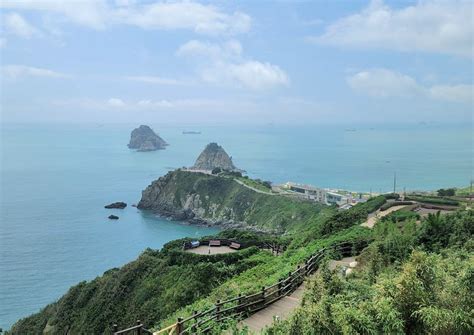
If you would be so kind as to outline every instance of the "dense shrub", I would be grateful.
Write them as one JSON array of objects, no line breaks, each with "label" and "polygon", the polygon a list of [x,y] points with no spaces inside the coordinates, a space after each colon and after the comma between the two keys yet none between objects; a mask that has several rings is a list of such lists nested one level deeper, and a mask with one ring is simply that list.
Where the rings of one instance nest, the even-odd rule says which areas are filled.
[{"label": "dense shrub", "polygon": [[413,203],[410,201],[395,201],[391,202],[388,202],[381,206],[380,209],[380,210],[384,211],[390,208],[395,206],[406,205],[410,205]]},{"label": "dense shrub", "polygon": [[330,218],[322,225],[321,224],[320,233],[323,235],[331,234],[341,230],[360,223],[367,219],[369,213],[373,212],[380,208],[386,201],[386,199],[383,195],[369,199],[366,203],[360,203],[348,210],[339,212]]},{"label": "dense shrub", "polygon": [[456,192],[456,189],[454,188],[450,188],[446,189],[441,189],[437,190],[437,194],[442,197],[445,196],[454,196]]},{"label": "dense shrub", "polygon": [[443,198],[433,197],[415,195],[411,195],[404,198],[407,200],[412,200],[414,201],[427,203],[434,204],[445,205],[454,206],[458,206],[459,202],[455,200]]}]

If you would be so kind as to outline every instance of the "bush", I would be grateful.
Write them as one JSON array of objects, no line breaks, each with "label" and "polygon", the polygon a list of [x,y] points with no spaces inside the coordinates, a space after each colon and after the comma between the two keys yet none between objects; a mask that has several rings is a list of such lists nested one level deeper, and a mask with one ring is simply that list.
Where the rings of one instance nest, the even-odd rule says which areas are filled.
[{"label": "bush", "polygon": [[432,197],[417,195],[413,195],[405,198],[407,200],[411,200],[419,202],[442,205],[457,206],[459,205],[459,202],[455,200],[449,199],[444,198]]},{"label": "bush", "polygon": [[456,189],[454,188],[449,188],[447,189],[440,189],[436,192],[439,194],[437,195],[442,197],[445,196],[454,196],[456,192]]},{"label": "bush", "polygon": [[380,210],[384,211],[394,206],[406,205],[410,205],[413,203],[410,201],[395,201],[393,202],[388,202],[381,206],[380,209]]}]

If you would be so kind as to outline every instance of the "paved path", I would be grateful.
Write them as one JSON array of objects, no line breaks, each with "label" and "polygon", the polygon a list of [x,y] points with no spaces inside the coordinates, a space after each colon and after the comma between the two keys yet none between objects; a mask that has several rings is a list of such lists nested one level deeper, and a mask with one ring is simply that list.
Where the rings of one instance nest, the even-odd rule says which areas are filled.
[{"label": "paved path", "polygon": [[[282,298],[274,303],[238,323],[240,328],[247,326],[251,333],[259,334],[264,328],[272,325],[275,319],[283,320],[287,319],[296,308],[300,306],[305,288],[305,281],[290,295]],[[329,268],[333,270],[338,266],[344,266],[348,267],[355,261],[355,257],[347,257],[337,261],[332,260],[329,264]]]},{"label": "paved path", "polygon": [[384,211],[377,211],[373,213],[370,214],[368,220],[365,222],[361,224],[361,226],[371,228],[374,226],[377,220],[393,212],[403,208],[407,206],[405,205],[400,205],[398,206],[394,206]]},{"label": "paved path", "polygon": [[247,326],[251,333],[259,333],[266,327],[271,325],[276,317],[277,317],[281,320],[288,318],[291,313],[300,305],[304,292],[305,284],[303,283],[290,295],[284,297],[272,304],[247,318],[240,323],[240,327]]},{"label": "paved path", "polygon": [[263,191],[261,190],[248,185],[240,180],[236,179],[234,179],[234,181],[241,185],[258,193],[274,196],[272,195],[276,195],[274,193]]}]

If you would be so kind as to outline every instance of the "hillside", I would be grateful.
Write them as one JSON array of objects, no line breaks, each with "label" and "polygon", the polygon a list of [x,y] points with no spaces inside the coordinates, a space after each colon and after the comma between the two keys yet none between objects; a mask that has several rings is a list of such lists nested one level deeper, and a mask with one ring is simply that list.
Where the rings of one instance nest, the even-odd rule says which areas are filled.
[{"label": "hillside", "polygon": [[238,227],[242,228],[272,232],[283,232],[294,229],[313,217],[316,217],[324,206],[313,203],[281,196],[259,193],[235,181],[232,177],[218,176],[180,170],[174,170],[153,182],[142,193],[142,197],[138,205],[138,209],[151,210],[178,220],[186,220],[192,223],[201,224],[208,224],[232,228]]},{"label": "hillside", "polygon": [[[182,218],[195,222],[207,222],[224,226],[237,224],[246,230],[224,230],[217,237],[239,241],[245,247],[236,253],[217,255],[196,255],[182,251],[182,244],[190,239],[171,241],[161,250],[147,250],[136,260],[118,269],[112,269],[90,282],[82,282],[72,288],[61,298],[38,313],[17,322],[8,334],[110,334],[114,322],[122,329],[134,324],[138,318],[149,328],[158,329],[174,323],[178,317],[187,317],[212,306],[219,300],[259,291],[263,287],[272,285],[321,248],[342,242],[352,244],[354,252],[369,244],[360,257],[361,268],[351,277],[341,278],[324,268],[309,285],[303,305],[290,320],[281,322],[268,330],[268,334],[313,334],[312,329],[318,329],[318,333],[378,333],[382,332],[411,333],[415,330],[424,333],[423,328],[431,317],[429,326],[432,334],[463,334],[472,329],[472,301],[466,287],[474,272],[472,253],[473,211],[461,211],[446,215],[430,215],[417,224],[412,216],[399,221],[384,220],[377,223],[374,229],[363,228],[359,224],[367,219],[368,214],[381,207],[391,195],[375,197],[346,211],[280,196],[260,193],[238,183],[229,176],[217,176],[176,170],[154,182],[144,191],[139,207]],[[266,242],[286,248],[283,254],[275,255],[261,248]],[[450,308],[450,318],[462,322],[458,329],[441,315]],[[455,289],[464,292],[462,299],[457,299]],[[420,282],[420,290],[413,292],[409,290]],[[215,324],[214,333],[220,333],[220,324]],[[410,279],[406,287],[399,284]],[[445,279],[451,284],[442,286]]]}]

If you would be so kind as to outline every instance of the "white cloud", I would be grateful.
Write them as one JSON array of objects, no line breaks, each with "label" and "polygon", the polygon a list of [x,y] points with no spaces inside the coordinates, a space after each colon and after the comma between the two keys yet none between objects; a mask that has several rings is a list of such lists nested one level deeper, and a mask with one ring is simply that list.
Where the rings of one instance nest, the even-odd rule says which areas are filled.
[{"label": "white cloud", "polygon": [[177,55],[189,57],[201,64],[198,71],[202,80],[208,83],[230,85],[235,85],[255,90],[261,90],[283,85],[289,85],[289,79],[286,73],[278,66],[270,63],[247,59],[242,54],[242,47],[239,41],[233,40],[228,41],[220,44],[193,40],[182,45],[177,51]]},{"label": "white cloud", "polygon": [[242,51],[242,47],[239,41],[235,40],[231,40],[220,44],[213,43],[205,41],[191,40],[180,46],[176,53],[179,56],[191,56],[206,57],[211,58],[215,60],[236,58],[240,58]]},{"label": "white cloud", "polygon": [[107,104],[112,107],[116,107],[120,108],[125,106],[125,102],[122,99],[118,98],[111,98],[107,100]]},{"label": "white cloud", "polygon": [[157,76],[128,76],[124,78],[131,81],[134,81],[152,84],[163,85],[185,85],[188,83],[187,82],[180,80],[169,78],[165,78]]},{"label": "white cloud", "polygon": [[458,102],[472,102],[474,99],[474,85],[454,85],[450,86],[446,85],[437,85],[439,86],[434,86],[429,89],[429,95],[433,98],[439,100],[451,101]]},{"label": "white cloud", "polygon": [[397,9],[384,5],[382,1],[372,1],[368,7],[360,12],[340,19],[329,25],[321,36],[309,37],[308,41],[344,47],[377,48],[407,52],[433,52],[468,57],[473,57],[474,26],[473,21],[473,6],[471,1],[438,1],[420,1],[415,5]]},{"label": "white cloud", "polygon": [[21,65],[7,65],[2,67],[2,75],[9,78],[15,79],[23,77],[39,77],[60,78],[66,78],[70,76],[48,69],[27,66]]},{"label": "white cloud", "polygon": [[148,5],[131,8],[126,10],[116,11],[115,19],[116,21],[135,25],[145,29],[187,29],[204,34],[233,34],[246,32],[250,29],[251,19],[247,14],[239,12],[228,14],[211,5],[203,5],[198,3],[185,1],[187,2],[158,2]]},{"label": "white cloud", "polygon": [[122,24],[136,26],[146,29],[188,29],[200,34],[208,34],[212,35],[223,34],[235,34],[247,32],[251,25],[251,18],[247,14],[240,12],[226,13],[217,7],[190,1],[172,2],[158,2],[147,4],[138,4],[134,1],[126,1],[122,0],[111,3],[104,0],[88,0],[74,1],[52,0],[27,0],[23,1],[3,0],[0,4],[2,8],[30,10],[56,14],[61,19],[94,29],[103,29],[109,26]]},{"label": "white cloud", "polygon": [[0,3],[0,8],[36,11],[55,14],[61,20],[65,20],[91,28],[98,29],[104,28],[106,23],[110,8],[108,6],[106,1],[102,0],[86,0],[74,1],[52,0],[24,0],[20,1],[16,0],[2,0]]},{"label": "white cloud", "polygon": [[29,38],[35,35],[39,34],[39,31],[33,26],[29,23],[20,15],[16,13],[10,13],[3,16],[4,26],[7,32],[11,33],[24,38]]},{"label": "white cloud", "polygon": [[234,84],[255,90],[259,90],[268,89],[277,86],[289,84],[289,79],[285,72],[275,65],[266,62],[264,63],[256,61],[245,61],[241,63],[218,63],[202,71],[202,77],[204,81],[217,84],[224,83]]},{"label": "white cloud", "polygon": [[385,69],[373,69],[360,72],[346,79],[350,87],[356,91],[366,94],[370,96],[381,97],[398,96],[398,97],[418,95],[420,88],[414,79],[406,75],[395,72]]},{"label": "white cloud", "polygon": [[461,102],[471,103],[474,97],[472,85],[436,85],[429,87],[422,86],[413,78],[407,75],[395,72],[385,69],[370,69],[355,74],[346,78],[347,82],[351,88],[357,92],[370,96],[383,98],[390,97],[423,97],[443,101]]}]

